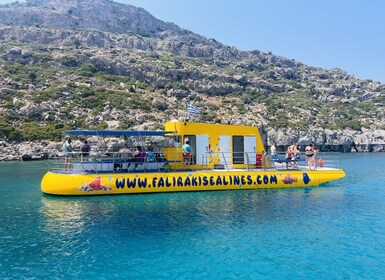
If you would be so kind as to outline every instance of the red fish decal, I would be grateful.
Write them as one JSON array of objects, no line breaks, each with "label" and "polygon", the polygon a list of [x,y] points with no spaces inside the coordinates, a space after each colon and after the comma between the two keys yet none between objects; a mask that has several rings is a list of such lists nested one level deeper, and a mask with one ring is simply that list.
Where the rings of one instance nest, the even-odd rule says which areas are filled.
[{"label": "red fish decal", "polygon": [[294,177],[290,174],[286,174],[288,175],[284,175],[286,176],[282,179],[283,183],[288,184],[290,184],[298,182],[298,178],[296,177]]},{"label": "red fish decal", "polygon": [[101,182],[101,177],[98,177],[95,179],[90,183],[84,183],[79,189],[79,191],[84,191],[88,192],[97,191],[111,191],[112,189],[111,187],[102,185]]}]

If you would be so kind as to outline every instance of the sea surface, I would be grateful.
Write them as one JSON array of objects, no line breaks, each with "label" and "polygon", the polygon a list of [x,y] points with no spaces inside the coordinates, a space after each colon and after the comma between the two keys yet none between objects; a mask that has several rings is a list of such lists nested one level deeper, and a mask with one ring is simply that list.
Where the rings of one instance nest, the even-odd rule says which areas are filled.
[{"label": "sea surface", "polygon": [[45,162],[0,162],[0,279],[385,279],[385,153],[373,154],[341,154],[341,164],[347,174],[346,178],[315,188],[264,190],[251,190],[132,195],[76,197],[58,197],[43,195],[40,190],[40,181],[47,167]]}]

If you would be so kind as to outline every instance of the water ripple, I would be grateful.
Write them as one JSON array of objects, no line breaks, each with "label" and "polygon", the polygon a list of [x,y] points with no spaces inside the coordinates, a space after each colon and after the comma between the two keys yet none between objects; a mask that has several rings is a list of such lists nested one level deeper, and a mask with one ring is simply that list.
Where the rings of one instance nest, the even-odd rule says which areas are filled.
[{"label": "water ripple", "polygon": [[[177,279],[314,279],[383,279],[385,263],[385,216],[385,174],[382,166],[384,155],[366,155],[352,154],[343,156],[343,164],[348,176],[344,179],[318,188],[286,190],[231,191],[95,197],[55,197],[42,195],[38,187],[43,168],[31,163],[2,164],[0,169],[4,178],[0,193],[3,202],[0,206],[0,279]],[[17,177],[5,177],[17,168]]]}]

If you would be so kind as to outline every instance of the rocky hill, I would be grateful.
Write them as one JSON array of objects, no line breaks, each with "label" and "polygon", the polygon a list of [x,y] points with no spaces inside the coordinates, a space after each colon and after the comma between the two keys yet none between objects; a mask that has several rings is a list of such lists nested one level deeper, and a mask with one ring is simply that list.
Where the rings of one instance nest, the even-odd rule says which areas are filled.
[{"label": "rocky hill", "polygon": [[[159,129],[165,120],[181,118],[185,115],[187,102],[191,102],[202,109],[202,115],[193,118],[194,121],[256,125],[263,129],[266,146],[275,141],[282,147],[293,142],[304,144],[314,140],[323,150],[362,151],[383,151],[385,144],[385,115],[383,106],[385,97],[385,85],[371,80],[360,80],[340,69],[329,70],[308,66],[295,60],[257,51],[241,51],[157,19],[143,9],[106,0],[30,0],[0,6],[0,136],[4,159],[18,159],[24,153],[43,154],[46,147],[62,139],[64,130],[78,128],[126,128]],[[40,141],[33,146],[40,151],[29,151],[25,146],[26,141]]]},{"label": "rocky hill", "polygon": [[135,34],[148,37],[159,37],[160,32],[169,31],[179,34],[190,33],[171,23],[166,23],[155,18],[143,9],[137,8],[129,5],[125,5],[107,0],[97,0],[93,1],[85,0],[68,0],[64,1],[60,0],[30,0],[25,3],[18,1],[16,3],[2,6],[0,13],[0,22],[14,26],[40,26],[48,28],[85,30],[97,30],[105,32],[109,32],[125,34],[129,31]]}]

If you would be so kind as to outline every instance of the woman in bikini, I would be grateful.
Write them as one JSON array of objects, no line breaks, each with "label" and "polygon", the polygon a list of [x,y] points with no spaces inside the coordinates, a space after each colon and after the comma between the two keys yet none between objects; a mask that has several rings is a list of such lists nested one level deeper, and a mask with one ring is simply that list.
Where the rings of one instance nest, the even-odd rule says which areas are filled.
[{"label": "woman in bikini", "polygon": [[313,169],[315,170],[316,169],[315,165],[316,157],[316,152],[318,152],[314,149],[314,145],[312,142],[310,145],[305,148],[305,155],[308,161],[309,168],[310,170]]}]

